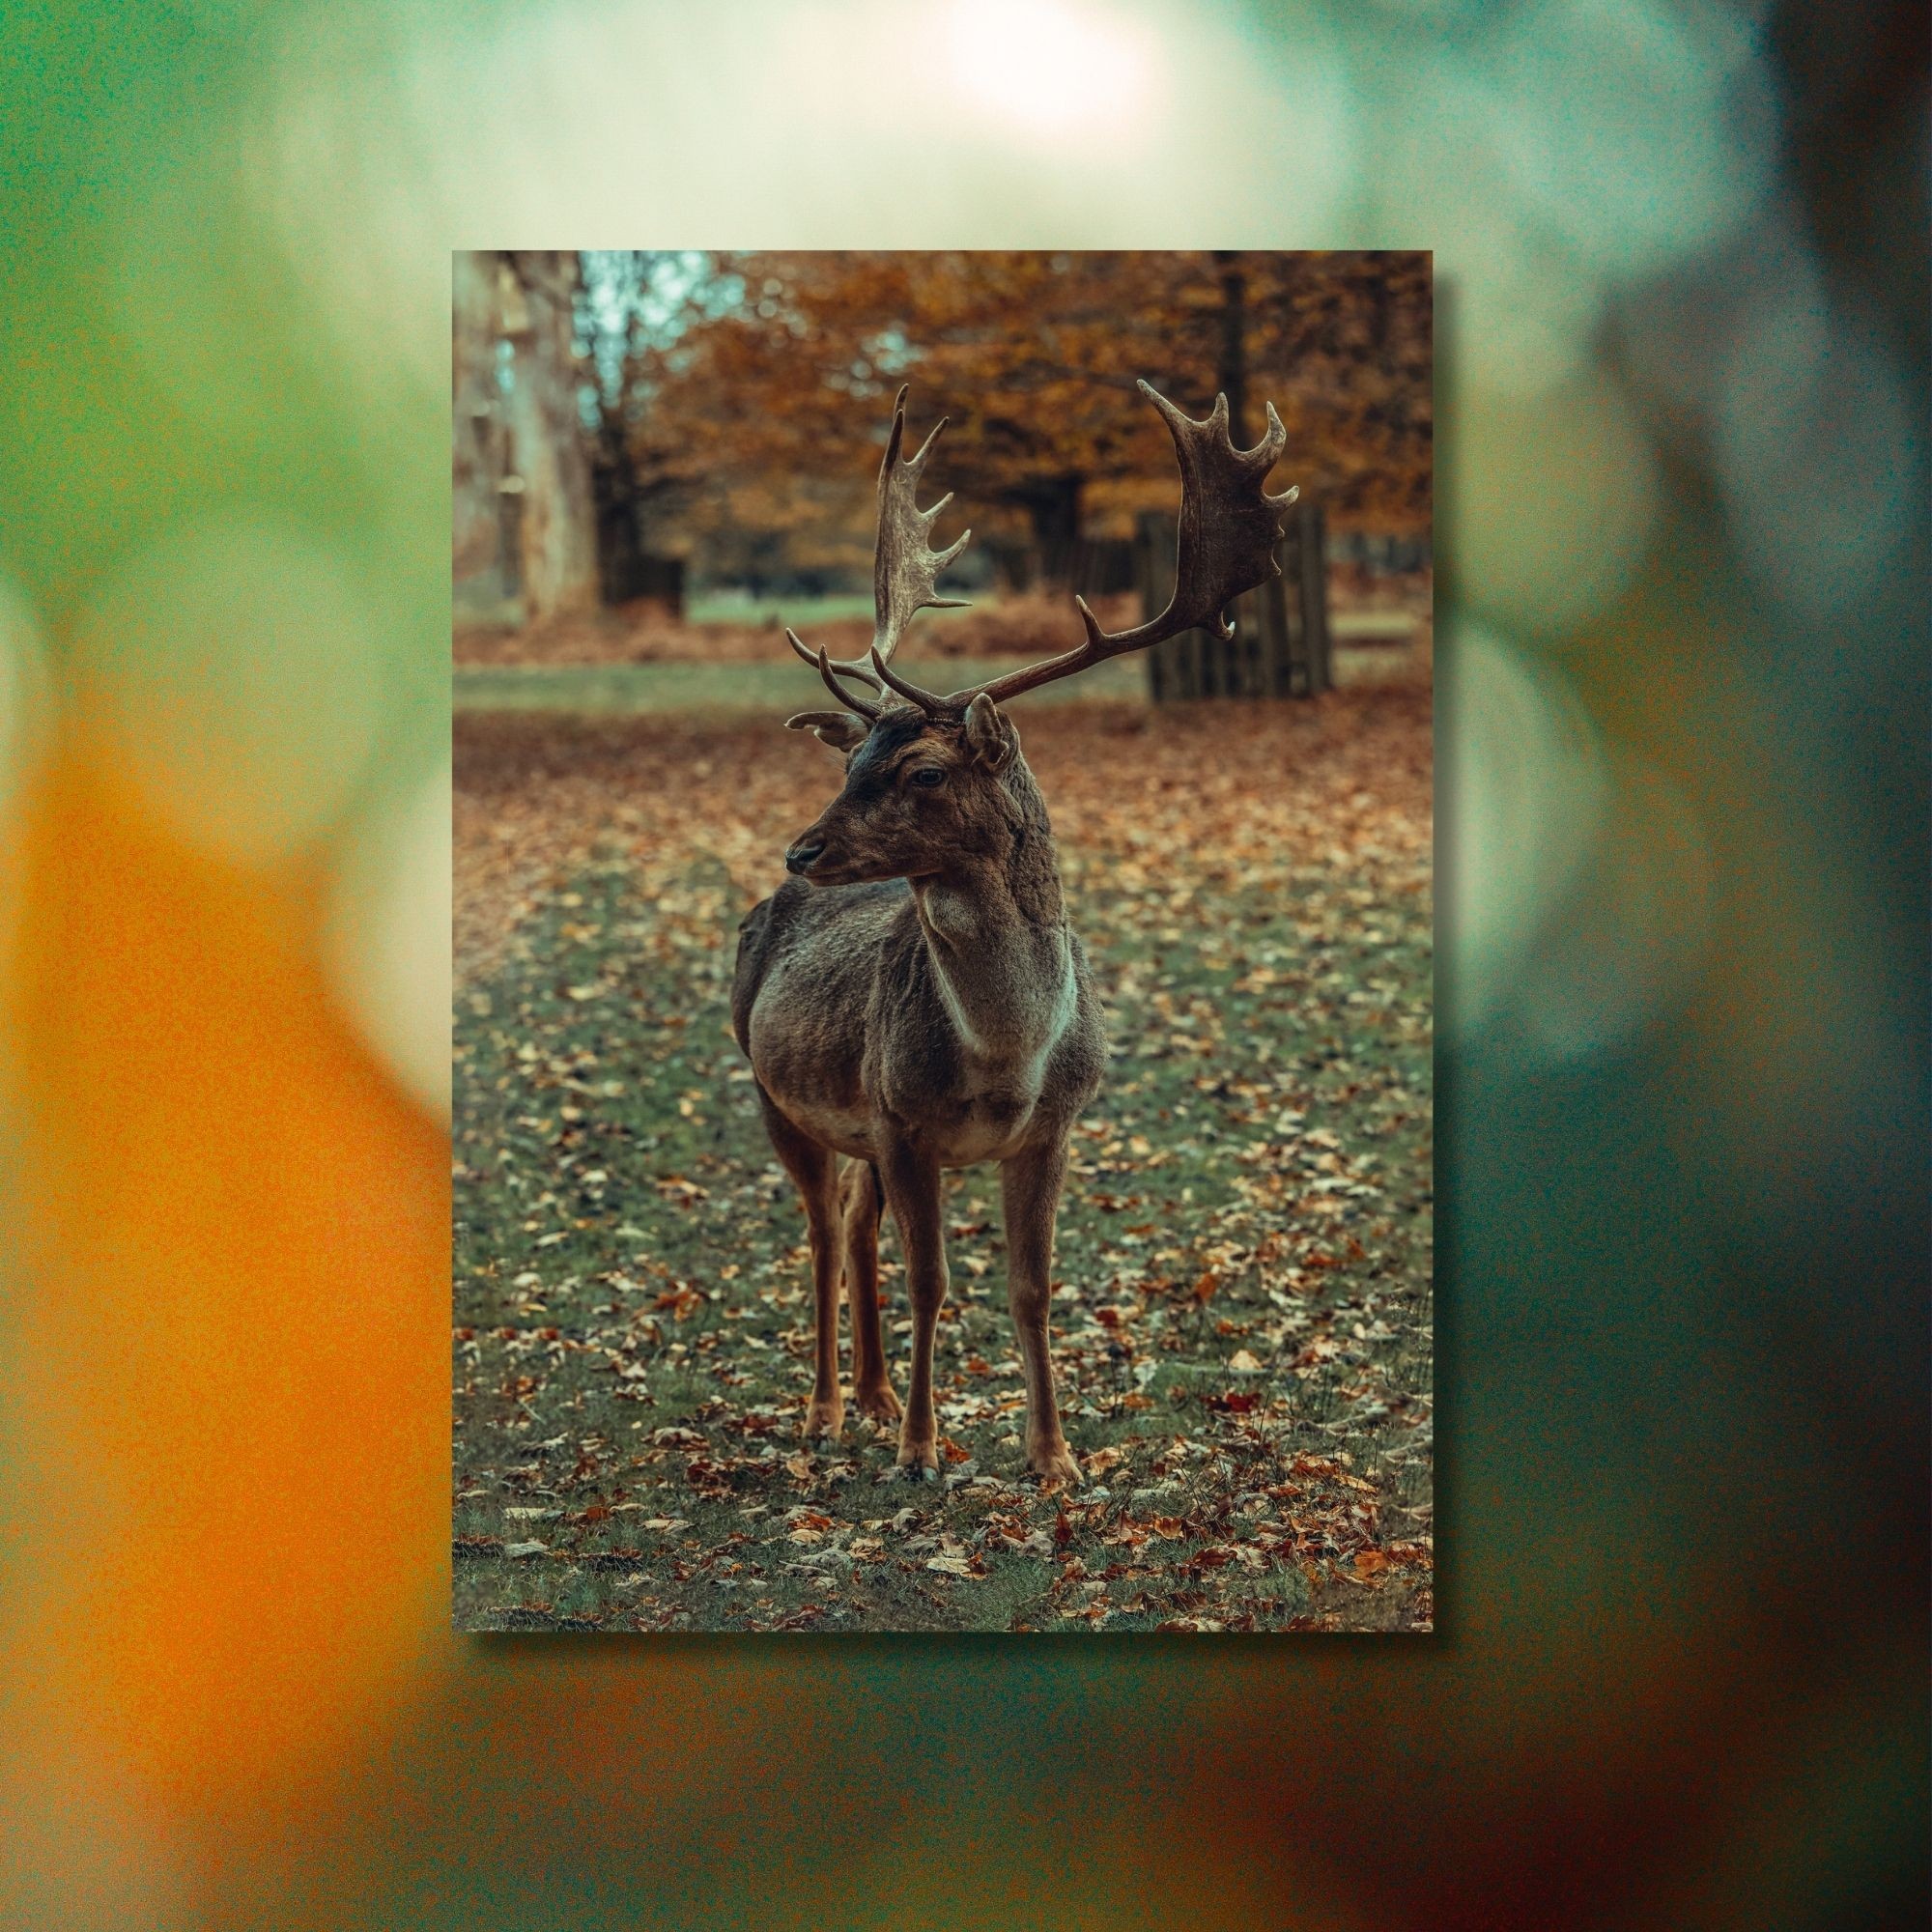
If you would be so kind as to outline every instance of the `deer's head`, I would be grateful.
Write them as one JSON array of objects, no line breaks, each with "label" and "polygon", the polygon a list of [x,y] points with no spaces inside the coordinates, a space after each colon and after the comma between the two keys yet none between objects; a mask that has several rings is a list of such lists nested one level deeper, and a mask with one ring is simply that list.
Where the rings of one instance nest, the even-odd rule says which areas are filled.
[{"label": "deer's head", "polygon": [[[819,885],[930,875],[952,869],[967,852],[997,853],[1001,840],[1016,838],[1034,793],[1013,726],[1000,707],[1011,696],[1197,627],[1234,635],[1223,614],[1230,602],[1280,571],[1273,553],[1294,488],[1273,497],[1262,487],[1286,440],[1270,403],[1265,437],[1252,450],[1236,450],[1229,436],[1226,397],[1197,423],[1143,382],[1138,386],[1161,413],[1175,443],[1182,484],[1175,591],[1162,614],[1125,633],[1104,634],[1082,598],[1074,600],[1087,636],[1075,649],[943,696],[913,685],[892,668],[893,656],[915,611],[963,603],[934,594],[937,577],[967,547],[970,529],[944,551],[930,551],[925,538],[951,497],[923,511],[916,507],[916,485],[947,420],[943,416],[915,454],[902,460],[906,389],[900,388],[878,482],[879,517],[875,560],[875,638],[866,659],[841,661],[810,650],[787,629],[793,650],[815,668],[842,709],[801,713],[787,720],[847,756],[846,781],[839,797],[786,851],[787,869]],[[848,688],[862,681],[870,696]]]},{"label": "deer's head", "polygon": [[815,884],[842,884],[895,877],[920,878],[953,871],[967,856],[1001,859],[1024,823],[1031,785],[1024,778],[1016,730],[991,700],[980,695],[959,716],[931,716],[913,705],[888,705],[869,721],[848,714],[826,714],[816,732],[823,740],[847,752],[844,785],[838,795],[784,854],[788,870]]}]

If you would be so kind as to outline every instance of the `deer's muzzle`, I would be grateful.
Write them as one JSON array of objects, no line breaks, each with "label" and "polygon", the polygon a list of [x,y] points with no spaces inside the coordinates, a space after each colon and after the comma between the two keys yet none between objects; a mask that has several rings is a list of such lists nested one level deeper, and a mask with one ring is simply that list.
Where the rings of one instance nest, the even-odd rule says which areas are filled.
[{"label": "deer's muzzle", "polygon": [[804,877],[825,851],[825,840],[813,833],[808,833],[790,846],[783,855],[787,872]]}]

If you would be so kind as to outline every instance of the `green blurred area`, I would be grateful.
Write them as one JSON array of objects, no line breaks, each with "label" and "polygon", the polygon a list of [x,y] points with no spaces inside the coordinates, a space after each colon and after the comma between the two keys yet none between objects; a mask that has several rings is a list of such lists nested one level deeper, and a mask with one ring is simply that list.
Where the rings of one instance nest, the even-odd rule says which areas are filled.
[{"label": "green blurred area", "polygon": [[[805,241],[1125,242],[1171,222],[1277,245],[1435,244],[1442,301],[1440,727],[1446,1019],[1469,986],[1466,825],[1486,693],[1465,671],[1475,618],[1579,715],[1573,743],[1639,756],[1696,827],[1703,910],[1688,940],[1668,917],[1690,893],[1642,794],[1618,791],[1504,954],[1494,1002],[1440,1057],[1441,1635],[1426,1643],[819,1641],[457,1639],[425,1622],[418,1675],[328,1761],[293,1767],[239,1847],[99,1787],[38,1797],[20,1923],[543,1927],[791,1923],[1857,1927],[1922,1924],[1925,1884],[1926,1418],[1925,18],[1907,5],[1246,6],[1134,13],[1174,105],[1064,140],[895,61],[930,10],[767,8],[708,21],[654,8],[205,5],[14,9],[1,46],[0,577],[33,612],[70,702],[117,669],[76,620],[105,583],[168,585],[183,521],[273,514],[367,586],[384,711],[363,800],[442,756],[448,723],[446,252],[487,231],[567,240],[780,226]],[[1483,793],[1505,884],[1538,875],[1567,791],[1513,783],[1505,734]],[[1114,16],[1099,5],[1068,13],[1072,49]]]},{"label": "green blurred area", "polygon": [[[693,622],[752,623],[774,626],[786,622],[795,629],[840,618],[871,619],[874,608],[870,594],[830,595],[808,600],[758,598],[744,590],[725,589],[692,596],[686,612]],[[943,609],[931,611],[927,621],[944,623],[952,613]]]}]

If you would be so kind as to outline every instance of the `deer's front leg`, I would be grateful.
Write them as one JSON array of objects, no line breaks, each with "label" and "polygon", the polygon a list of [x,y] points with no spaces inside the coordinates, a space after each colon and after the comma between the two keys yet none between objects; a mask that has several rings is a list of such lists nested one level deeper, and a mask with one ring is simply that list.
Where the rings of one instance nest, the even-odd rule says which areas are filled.
[{"label": "deer's front leg", "polygon": [[846,1175],[844,1212],[845,1278],[852,1321],[854,1398],[860,1413],[881,1422],[899,1422],[903,1413],[888,1374],[881,1332],[878,1296],[878,1234],[882,1198],[874,1171],[869,1163],[855,1162]]},{"label": "deer's front leg", "polygon": [[922,1476],[936,1476],[940,1467],[932,1389],[932,1364],[937,1322],[949,1283],[940,1208],[940,1183],[937,1166],[907,1146],[889,1150],[879,1165],[888,1204],[900,1235],[913,1320],[912,1357],[908,1391],[901,1422],[896,1463]]},{"label": "deer's front leg", "polygon": [[1027,1390],[1026,1463],[1035,1473],[1077,1483],[1081,1472],[1065,1440],[1056,1405],[1048,1344],[1048,1318],[1055,1222],[1067,1156],[1063,1140],[1014,1156],[1002,1164],[1003,1204],[1008,1251],[1009,1306],[1015,1325]]},{"label": "deer's front leg", "polygon": [[840,1250],[834,1155],[804,1135],[779,1111],[759,1088],[768,1132],[777,1152],[799,1189],[807,1216],[814,1290],[815,1316],[814,1382],[803,1427],[804,1435],[838,1437],[842,1430],[843,1405],[838,1371]]}]

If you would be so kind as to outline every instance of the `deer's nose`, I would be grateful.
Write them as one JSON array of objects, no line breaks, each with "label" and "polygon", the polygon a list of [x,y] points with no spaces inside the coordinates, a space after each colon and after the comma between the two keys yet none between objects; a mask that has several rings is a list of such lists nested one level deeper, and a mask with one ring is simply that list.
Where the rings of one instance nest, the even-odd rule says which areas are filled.
[{"label": "deer's nose", "polygon": [[791,845],[783,856],[786,869],[797,876],[805,874],[825,850],[825,840],[809,837]]}]

